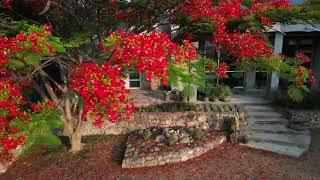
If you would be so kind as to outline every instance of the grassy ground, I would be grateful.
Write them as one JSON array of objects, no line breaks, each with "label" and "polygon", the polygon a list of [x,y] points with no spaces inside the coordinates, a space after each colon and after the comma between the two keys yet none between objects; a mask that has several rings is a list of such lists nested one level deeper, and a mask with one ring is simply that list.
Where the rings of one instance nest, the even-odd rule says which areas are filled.
[{"label": "grassy ground", "polygon": [[312,135],[312,144],[309,152],[297,159],[279,155],[267,152],[248,148],[236,145],[234,146],[229,143],[225,143],[220,147],[209,152],[195,159],[180,163],[155,167],[132,169],[121,169],[121,162],[122,156],[125,146],[126,136],[122,136],[90,137],[85,139],[86,147],[84,151],[75,157],[69,154],[66,147],[62,147],[58,149],[49,151],[45,149],[38,149],[31,154],[15,162],[6,173],[0,176],[0,179],[101,179],[198,179],[282,179],[320,179],[320,130],[313,130]]}]

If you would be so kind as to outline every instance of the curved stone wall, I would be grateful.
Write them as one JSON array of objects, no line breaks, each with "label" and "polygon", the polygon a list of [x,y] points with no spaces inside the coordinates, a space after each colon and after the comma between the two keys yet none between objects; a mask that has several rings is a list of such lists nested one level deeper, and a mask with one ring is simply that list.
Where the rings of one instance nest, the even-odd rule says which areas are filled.
[{"label": "curved stone wall", "polygon": [[[177,151],[163,152],[152,152],[147,154],[138,152],[138,148],[128,143],[127,146],[124,159],[122,163],[122,168],[135,168],[153,166],[168,164],[173,163],[186,161],[193,158],[197,157],[218,146],[226,140],[226,136],[222,133],[221,134],[209,139],[209,140],[202,143],[195,143],[194,146],[186,146]],[[127,141],[130,142],[130,139]]]},{"label": "curved stone wall", "polygon": [[[126,134],[136,130],[144,129],[152,127],[159,127],[161,128],[178,126],[183,127],[198,127],[203,129],[207,129],[210,127],[217,130],[221,130],[224,129],[224,122],[225,118],[232,117],[236,112],[225,112],[221,113],[213,112],[198,112],[190,111],[188,112],[146,112],[136,113],[131,121],[122,121],[114,124],[112,123],[106,123],[106,125],[101,128],[97,128],[93,126],[91,122],[83,122],[82,131],[83,135],[87,135],[116,134]],[[243,112],[241,115],[244,116]]]}]

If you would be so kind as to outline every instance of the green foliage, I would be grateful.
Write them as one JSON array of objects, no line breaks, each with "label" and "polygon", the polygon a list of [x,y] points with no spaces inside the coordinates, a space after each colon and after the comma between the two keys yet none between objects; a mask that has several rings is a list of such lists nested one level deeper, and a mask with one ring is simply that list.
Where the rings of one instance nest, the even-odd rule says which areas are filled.
[{"label": "green foliage", "polygon": [[[304,68],[303,65],[302,61],[296,58],[297,57],[291,58],[275,55],[274,56],[257,58],[251,61],[243,62],[240,64],[241,69],[245,70],[249,70],[253,68],[254,67],[257,69],[266,71],[270,74],[275,72],[280,77],[290,82],[290,86],[288,92],[288,97],[293,98],[291,99],[295,102],[302,102],[303,98],[304,98],[305,94],[309,92],[309,90],[305,84],[303,83],[307,83],[309,76],[309,74],[308,69]],[[300,77],[299,77],[303,84],[298,88],[294,85],[297,79],[297,73],[298,75],[297,68],[299,67],[301,71],[300,73]]]},{"label": "green foliage", "polygon": [[60,140],[54,133],[54,129],[63,127],[63,123],[60,119],[60,113],[58,110],[51,108],[50,108],[42,110],[39,114],[33,114],[28,123],[16,122],[15,121],[13,125],[20,129],[21,130],[20,134],[27,136],[26,142],[23,149],[24,153],[26,153],[30,151],[33,147],[38,146],[43,146],[51,148],[61,145],[61,141]]},{"label": "green foliage", "polygon": [[234,144],[238,142],[240,133],[239,134],[240,127],[240,123],[241,119],[239,113],[236,113],[232,118],[228,118],[225,122],[225,126],[227,130],[228,135],[232,144]]},{"label": "green foliage", "polygon": [[67,41],[65,45],[65,47],[70,48],[78,48],[83,45],[87,44],[91,41],[89,40],[91,35],[86,32],[74,32],[72,35]]},{"label": "green foliage", "polygon": [[152,135],[152,131],[151,133],[150,129],[146,129],[143,131],[143,135],[142,135],[144,140],[146,141],[150,139]]},{"label": "green foliage", "polygon": [[223,85],[221,89],[222,89],[222,96],[225,97],[231,96],[232,94],[231,90],[229,86]]},{"label": "green foliage", "polygon": [[253,5],[254,1],[255,0],[241,0],[242,4],[248,7],[251,7]]},{"label": "green foliage", "polygon": [[167,139],[169,147],[170,146],[174,146],[177,142],[177,140],[178,140],[176,135],[174,133],[170,133],[169,137]]},{"label": "green foliage", "polygon": [[290,86],[288,90],[288,94],[291,99],[295,102],[300,103],[303,101],[304,95],[305,94],[303,90],[295,87],[294,86]]},{"label": "green foliage", "polygon": [[225,85],[217,85],[216,87],[212,87],[210,92],[210,96],[209,97],[213,99],[222,99],[226,97],[231,96],[231,90],[229,86]]},{"label": "green foliage", "polygon": [[211,59],[202,58],[198,59],[199,60],[188,62],[185,67],[184,65],[183,68],[180,64],[173,62],[171,62],[169,67],[168,70],[170,73],[168,79],[171,85],[177,86],[180,85],[188,86],[189,85],[195,85],[199,87],[205,87],[205,81],[206,83],[208,77],[207,76],[205,72],[205,66],[214,63]]},{"label": "green foliage", "polygon": [[205,137],[205,133],[203,129],[199,128],[195,128],[192,134],[192,137],[196,140],[201,140]]},{"label": "green foliage", "polygon": [[190,97],[194,95],[194,90],[191,86],[187,86],[185,87],[184,87],[183,91],[183,95],[186,97]]},{"label": "green foliage", "polygon": [[306,110],[311,109],[320,109],[320,94],[319,92],[315,92],[303,93],[303,97],[302,102],[298,102],[293,100],[291,96],[290,98],[287,92],[278,92],[274,94],[273,99],[273,104],[279,106],[294,109],[302,109]]},{"label": "green foliage", "polygon": [[211,112],[209,111],[218,112],[225,112],[236,111],[236,107],[234,105],[224,104],[214,104],[210,103],[206,104],[196,104],[179,102],[175,102],[173,103],[168,103],[153,105],[148,106],[144,107],[137,108],[137,110],[135,111],[142,112],[183,112],[187,111],[204,112]]},{"label": "green foliage", "polygon": [[319,23],[320,21],[320,10],[319,12],[320,6],[320,2],[315,2],[317,1],[311,2],[311,1],[301,5],[297,5],[290,9],[281,8],[279,9],[274,9],[271,11],[267,13],[267,16],[277,22],[288,23],[299,23],[303,22],[308,23]]}]

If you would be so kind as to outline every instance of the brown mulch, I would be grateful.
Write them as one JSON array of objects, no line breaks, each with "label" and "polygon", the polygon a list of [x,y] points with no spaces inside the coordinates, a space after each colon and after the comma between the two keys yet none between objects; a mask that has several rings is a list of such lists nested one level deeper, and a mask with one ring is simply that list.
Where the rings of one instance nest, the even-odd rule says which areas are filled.
[{"label": "brown mulch", "polygon": [[237,145],[234,146],[229,143],[224,143],[221,147],[214,149],[199,157],[185,162],[161,166],[135,169],[121,169],[121,162],[126,136],[91,137],[85,140],[90,143],[82,153],[76,156],[72,156],[67,152],[66,148],[62,148],[49,152],[43,149],[38,149],[28,156],[17,161],[10,167],[6,173],[0,176],[0,179],[64,179],[137,179],[204,179],[298,179],[320,179],[320,130],[314,130],[312,133],[313,138],[311,147],[308,153],[297,159],[263,151],[251,149]]}]

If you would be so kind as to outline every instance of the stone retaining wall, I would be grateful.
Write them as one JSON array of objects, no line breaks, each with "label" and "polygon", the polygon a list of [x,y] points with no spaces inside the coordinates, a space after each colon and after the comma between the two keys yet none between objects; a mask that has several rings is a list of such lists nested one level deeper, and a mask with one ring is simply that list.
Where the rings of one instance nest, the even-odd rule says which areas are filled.
[{"label": "stone retaining wall", "polygon": [[290,110],[289,112],[288,110],[289,127],[294,129],[298,129],[315,128],[319,128],[320,126],[320,111],[300,110]]},{"label": "stone retaining wall", "polygon": [[[122,121],[114,124],[110,123],[106,123],[106,125],[101,128],[97,128],[93,126],[91,122],[83,122],[82,131],[84,135],[118,134],[126,134],[136,130],[144,129],[152,127],[159,127],[161,128],[178,126],[185,127],[198,127],[203,129],[213,128],[217,130],[224,130],[224,123],[225,119],[233,116],[236,112],[226,112],[222,113],[208,112],[197,112],[191,111],[189,112],[148,112],[136,113],[131,121]],[[244,114],[241,115],[244,116]]]},{"label": "stone retaining wall", "polygon": [[128,145],[125,153],[125,157],[122,163],[122,168],[134,168],[152,166],[162,165],[166,164],[186,161],[190,159],[192,159],[199,156],[216,147],[223,143],[226,139],[227,138],[223,135],[219,136],[217,136],[213,139],[203,144],[200,144],[194,147],[186,147],[176,152],[169,152],[161,153],[155,152],[142,156],[135,154],[135,148]]}]

